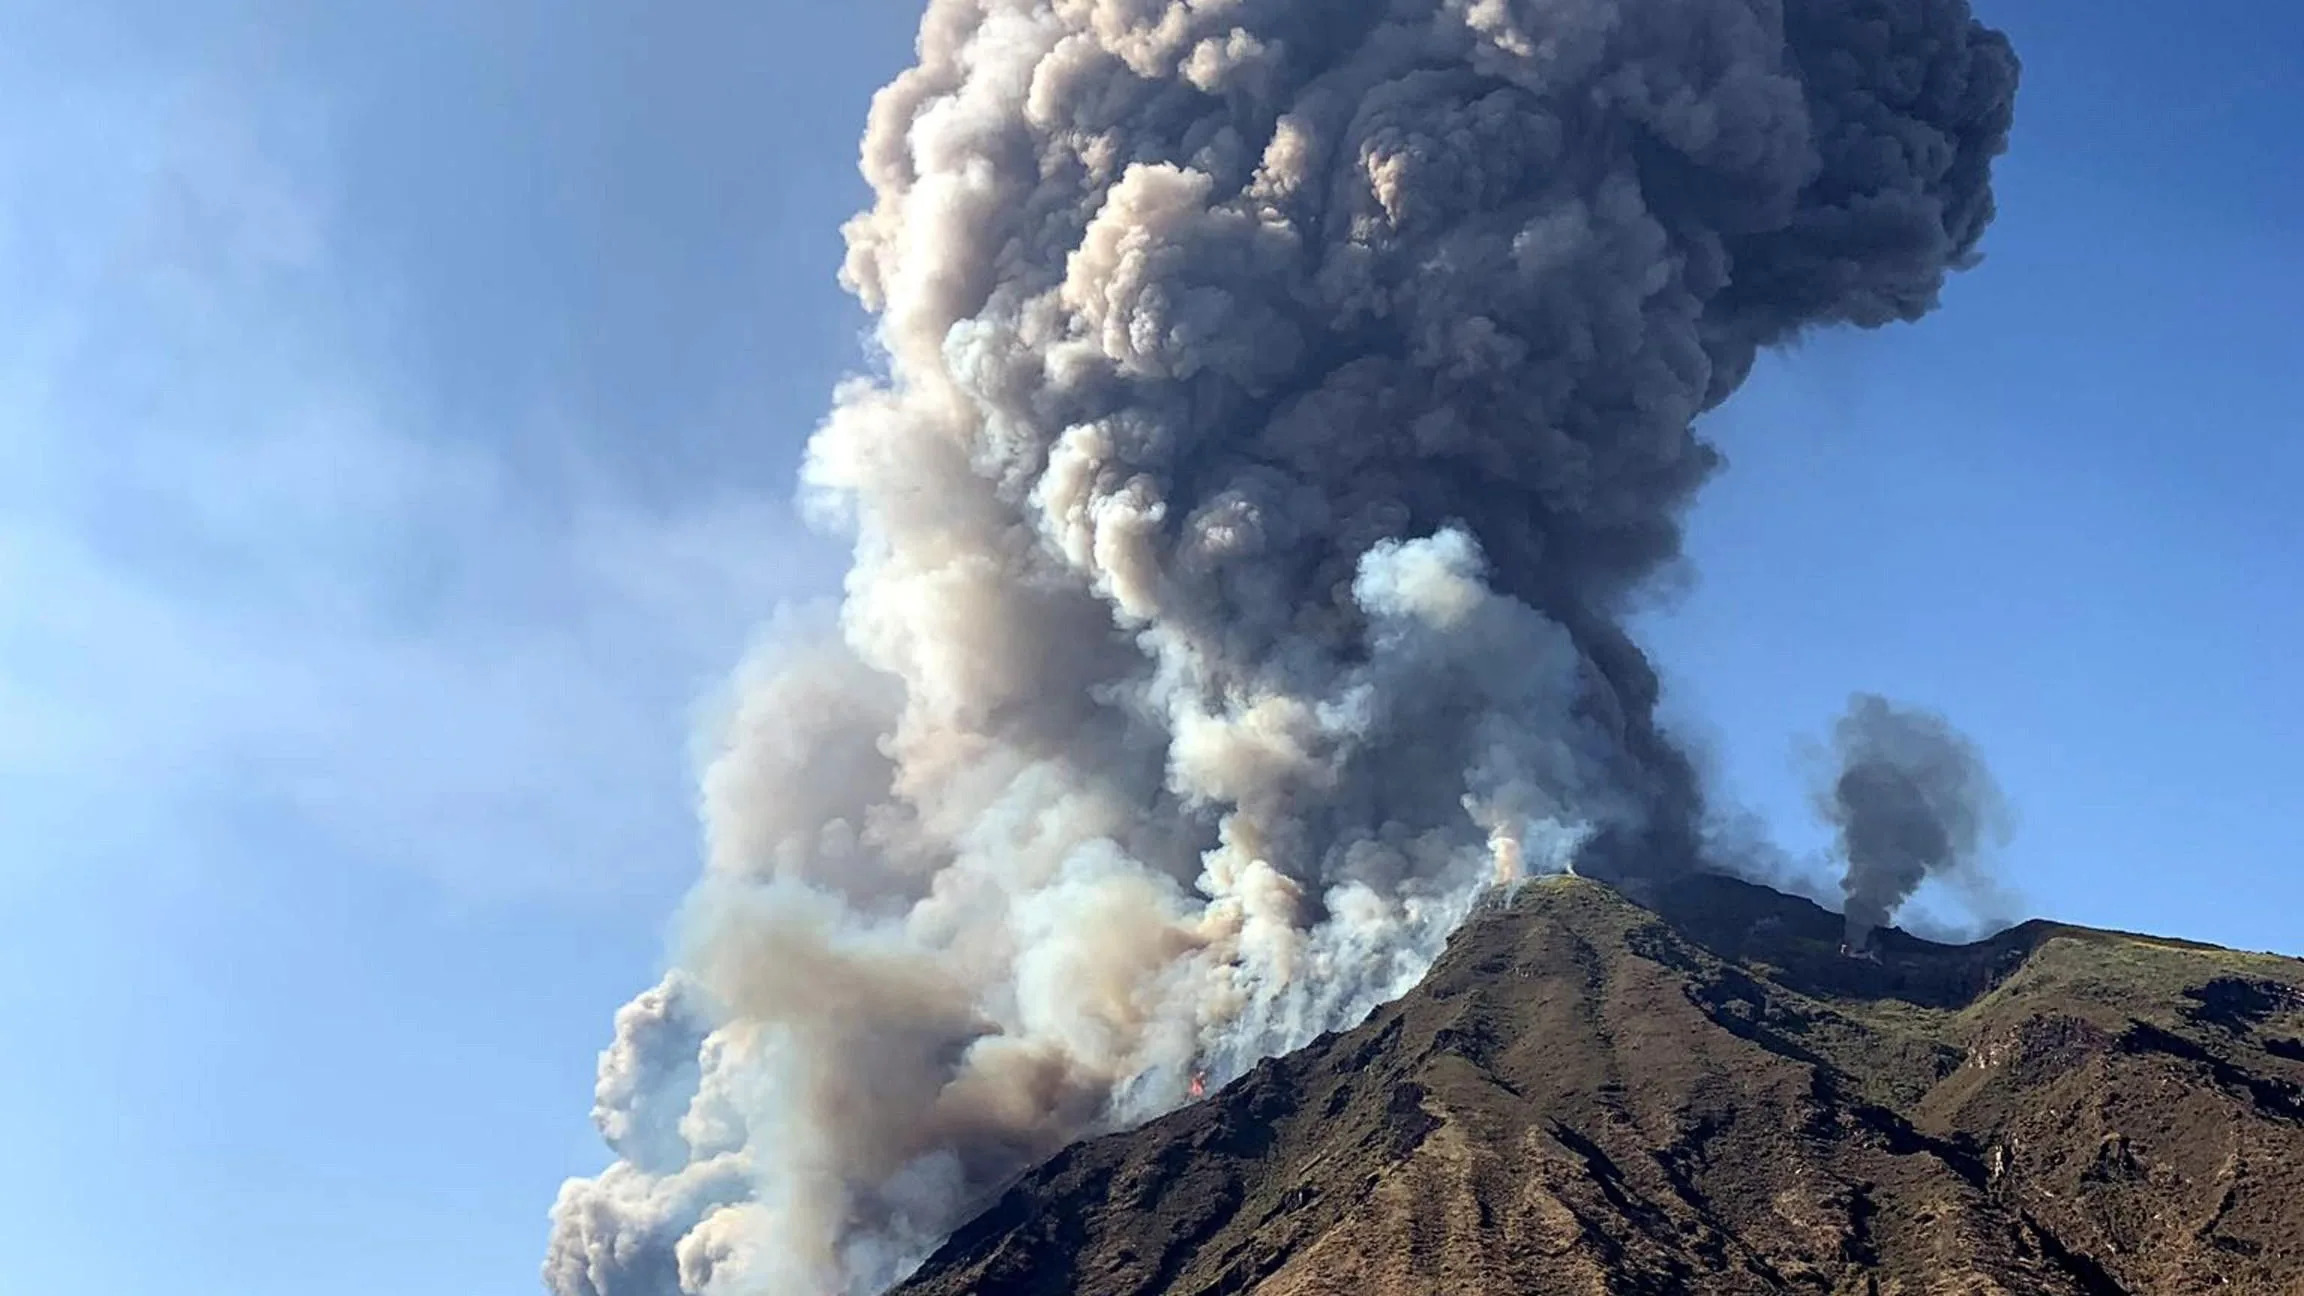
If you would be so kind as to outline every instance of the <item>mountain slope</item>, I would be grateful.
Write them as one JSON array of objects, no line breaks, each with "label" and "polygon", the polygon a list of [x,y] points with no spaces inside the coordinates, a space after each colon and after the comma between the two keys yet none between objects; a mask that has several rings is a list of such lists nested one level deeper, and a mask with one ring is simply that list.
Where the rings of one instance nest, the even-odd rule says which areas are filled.
[{"label": "mountain slope", "polygon": [[971,1292],[1095,1296],[1390,1296],[1395,1293],[2184,1293],[2304,1293],[2304,962],[2035,921],[1971,946],[1940,946],[1885,931],[1877,964],[1839,955],[1840,919],[1806,902],[1722,878],[1692,881],[1647,910],[1600,884],[1561,878],[1534,885],[1467,925],[1422,985],[1351,1032],[1330,1035],[1145,1128],[1076,1145],[1024,1179],[897,1290],[908,1296]]}]

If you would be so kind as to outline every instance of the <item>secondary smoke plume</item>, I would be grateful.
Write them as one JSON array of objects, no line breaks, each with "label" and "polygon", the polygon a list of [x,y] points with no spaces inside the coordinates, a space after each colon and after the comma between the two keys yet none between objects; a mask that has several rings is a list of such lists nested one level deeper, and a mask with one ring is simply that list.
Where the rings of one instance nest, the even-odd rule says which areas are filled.
[{"label": "secondary smoke plume", "polygon": [[912,67],[877,97],[862,154],[877,203],[849,226],[845,281],[878,317],[885,372],[845,386],[811,445],[803,485],[814,515],[853,534],[856,558],[835,625],[787,637],[748,674],[704,783],[709,857],[675,975],[623,1012],[601,1072],[596,1116],[620,1160],[562,1190],[544,1275],[561,1296],[867,1292],[899,1275],[1018,1171],[1084,1133],[1139,1120],[1362,1014],[1411,985],[1485,887],[1568,865],[1623,879],[1692,867],[1700,802],[1691,767],[1656,726],[1657,680],[1619,618],[1644,581],[1679,554],[1682,509],[1718,462],[1691,422],[1738,387],[1760,350],[1820,324],[1881,325],[1924,315],[1992,217],[1988,171],[2008,132],[2017,66],[2004,39],[1942,0],[933,0]]},{"label": "secondary smoke plume", "polygon": [[2005,800],[1973,744],[1939,715],[1900,709],[1876,695],[1858,694],[1834,727],[1836,767],[1829,789],[1819,797],[1819,808],[1838,830],[1840,851],[1848,866],[1842,883],[1850,947],[1861,948],[1875,929],[1886,924],[1929,876],[1949,877],[1973,892],[1989,893],[1989,884],[1980,871],[1981,851],[2007,829]]}]

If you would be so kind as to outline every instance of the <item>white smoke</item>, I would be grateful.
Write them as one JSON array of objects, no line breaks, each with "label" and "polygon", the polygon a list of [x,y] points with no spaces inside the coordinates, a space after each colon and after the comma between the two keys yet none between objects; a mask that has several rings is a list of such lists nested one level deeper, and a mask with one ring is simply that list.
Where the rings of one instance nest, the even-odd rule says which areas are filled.
[{"label": "white smoke", "polygon": [[1654,725],[1655,678],[1618,621],[1625,599],[1677,552],[1680,510],[1716,462],[1690,420],[1735,389],[1756,351],[1815,323],[1877,324],[1922,314],[1990,217],[1986,165],[2006,137],[2014,61],[1957,3],[1893,6],[1878,24],[1815,2],[1386,0],[934,0],[913,67],[879,95],[863,149],[877,205],[850,225],[846,281],[879,317],[886,375],[844,386],[811,445],[803,484],[813,517],[854,537],[855,558],[835,625],[789,634],[749,669],[704,781],[709,866],[690,904],[678,971],[619,1015],[595,1114],[619,1162],[561,1191],[544,1278],[559,1296],[820,1296],[888,1285],[1025,1168],[1086,1133],[1133,1123],[1181,1101],[1196,1070],[1217,1084],[1406,990],[1486,888],[1578,862],[1614,876],[1685,869],[1700,807],[1688,764]]},{"label": "white smoke", "polygon": [[[873,1291],[900,1275],[1012,1173],[1090,1130],[1132,1124],[1179,1103],[1195,1070],[1217,1083],[1358,1018],[1415,983],[1507,856],[1516,872],[1562,868],[1590,829],[1563,801],[1583,778],[1572,744],[1576,654],[1561,630],[1482,584],[1477,549],[1461,532],[1371,549],[1354,592],[1370,623],[1368,660],[1319,676],[1324,692],[1244,691],[1209,706],[1154,667],[1127,700],[1174,726],[1170,760],[1132,789],[1119,769],[1080,770],[1061,757],[981,740],[948,760],[872,760],[855,738],[876,694],[834,650],[800,649],[757,678],[709,781],[715,868],[694,900],[687,966],[618,1014],[616,1042],[604,1057],[595,1118],[624,1163],[562,1192],[547,1278],[561,1292]],[[1324,882],[1310,861],[1273,861],[1273,844],[1304,836],[1288,805],[1395,742],[1459,725],[1459,810],[1442,823],[1393,823],[1332,849],[1338,869]],[[1145,834],[1135,797],[1212,828],[1197,846]],[[911,775],[911,802],[941,813],[903,813],[885,788]],[[903,751],[907,712],[886,725],[890,751]],[[876,805],[853,795],[867,769],[880,781]]]}]

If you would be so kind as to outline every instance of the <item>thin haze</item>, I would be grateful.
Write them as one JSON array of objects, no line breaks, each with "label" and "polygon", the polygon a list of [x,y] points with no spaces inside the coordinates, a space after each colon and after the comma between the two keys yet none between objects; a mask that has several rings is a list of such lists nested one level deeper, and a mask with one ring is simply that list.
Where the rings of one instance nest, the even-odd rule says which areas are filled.
[{"label": "thin haze", "polygon": [[1172,1106],[1195,1070],[1221,1080],[1406,988],[1484,887],[1572,864],[1638,886],[1699,865],[1706,817],[1692,766],[1656,722],[1657,676],[1622,624],[1636,594],[1679,556],[1681,515],[1718,460],[1691,424],[1737,389],[1761,351],[1823,324],[1884,325],[1926,314],[1993,216],[1988,166],[2006,144],[2017,69],[2007,43],[1957,4],[1900,5],[1861,19],[1830,3],[1576,3],[1533,13],[1495,2],[1145,4],[938,0],[923,19],[918,61],[875,101],[862,160],[877,201],[849,226],[845,281],[878,319],[885,371],[843,387],[807,458],[809,507],[855,541],[845,603],[829,624],[790,624],[748,675],[704,784],[710,853],[678,969],[620,1014],[594,1112],[618,1162],[561,1192],[545,1277],[564,1296],[881,1288],[1022,1167],[1080,1135]]}]

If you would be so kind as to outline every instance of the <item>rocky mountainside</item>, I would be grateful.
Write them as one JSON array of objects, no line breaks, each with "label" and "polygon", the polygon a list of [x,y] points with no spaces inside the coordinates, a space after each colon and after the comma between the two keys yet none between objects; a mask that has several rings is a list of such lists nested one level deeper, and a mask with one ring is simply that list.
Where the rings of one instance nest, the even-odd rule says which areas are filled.
[{"label": "rocky mountainside", "polygon": [[1325,1037],[1144,1128],[1076,1145],[1025,1178],[898,1289],[905,1295],[1153,1296],[1630,1293],[2062,1294],[2304,1293],[2304,961],[2034,921],[1972,946],[1943,946],[1884,931],[1876,963],[1840,953],[1840,919],[1806,902],[1726,879],[1698,879],[1644,908],[1596,882],[1538,882],[1467,925],[1421,987],[1351,1031]]}]

